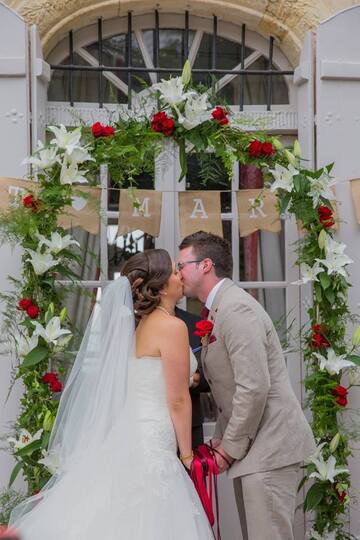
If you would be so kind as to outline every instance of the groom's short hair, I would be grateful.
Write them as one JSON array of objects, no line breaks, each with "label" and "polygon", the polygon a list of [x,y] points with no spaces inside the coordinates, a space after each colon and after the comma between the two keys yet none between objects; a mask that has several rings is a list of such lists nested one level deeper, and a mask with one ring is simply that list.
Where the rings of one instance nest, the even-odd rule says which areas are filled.
[{"label": "groom's short hair", "polygon": [[201,260],[208,258],[213,261],[215,273],[217,277],[222,278],[226,277],[231,278],[233,270],[233,260],[230,245],[228,241],[216,235],[202,231],[198,231],[185,237],[182,241],[179,247],[180,251],[191,246],[197,259]]}]

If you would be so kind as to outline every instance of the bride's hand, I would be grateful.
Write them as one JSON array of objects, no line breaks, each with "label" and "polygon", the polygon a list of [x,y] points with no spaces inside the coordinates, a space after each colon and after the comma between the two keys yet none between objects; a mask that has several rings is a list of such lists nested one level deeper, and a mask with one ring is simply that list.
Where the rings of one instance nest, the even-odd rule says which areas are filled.
[{"label": "bride's hand", "polygon": [[193,457],[189,457],[188,459],[184,460],[182,460],[182,462],[186,469],[189,470],[191,469],[191,465],[193,460]]}]

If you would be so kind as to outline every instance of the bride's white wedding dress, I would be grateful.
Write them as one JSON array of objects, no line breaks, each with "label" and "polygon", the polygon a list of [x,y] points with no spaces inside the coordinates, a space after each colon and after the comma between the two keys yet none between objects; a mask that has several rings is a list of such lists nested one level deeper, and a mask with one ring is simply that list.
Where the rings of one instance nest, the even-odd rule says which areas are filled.
[{"label": "bride's white wedding dress", "polygon": [[80,460],[70,460],[70,465],[54,486],[47,489],[44,499],[39,492],[35,507],[14,524],[19,529],[22,540],[212,540],[213,535],[200,501],[189,477],[177,456],[176,438],[168,407],[161,359],[156,357],[142,357],[129,359],[128,389],[126,401],[116,422],[111,428],[103,442],[95,448],[91,448]]}]

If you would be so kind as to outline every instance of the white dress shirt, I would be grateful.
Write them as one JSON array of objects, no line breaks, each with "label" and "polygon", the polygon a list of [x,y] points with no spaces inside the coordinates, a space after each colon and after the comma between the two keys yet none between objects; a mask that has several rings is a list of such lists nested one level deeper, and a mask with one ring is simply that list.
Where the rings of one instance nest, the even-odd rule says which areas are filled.
[{"label": "white dress shirt", "polygon": [[214,286],[208,295],[208,296],[205,303],[205,307],[210,311],[216,294],[221,285],[226,278],[223,278]]}]

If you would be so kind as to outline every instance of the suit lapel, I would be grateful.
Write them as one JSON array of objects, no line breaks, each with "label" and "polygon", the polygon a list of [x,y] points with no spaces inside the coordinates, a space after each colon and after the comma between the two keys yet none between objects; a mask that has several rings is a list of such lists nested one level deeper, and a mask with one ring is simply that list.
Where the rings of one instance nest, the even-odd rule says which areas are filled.
[{"label": "suit lapel", "polygon": [[[215,321],[217,312],[222,299],[224,294],[228,289],[230,287],[234,285],[233,281],[226,277],[224,281],[221,285],[216,294],[214,299],[208,316],[208,320],[210,320],[215,326]],[[201,355],[201,360],[204,364],[208,351],[208,346],[202,348]]]}]

